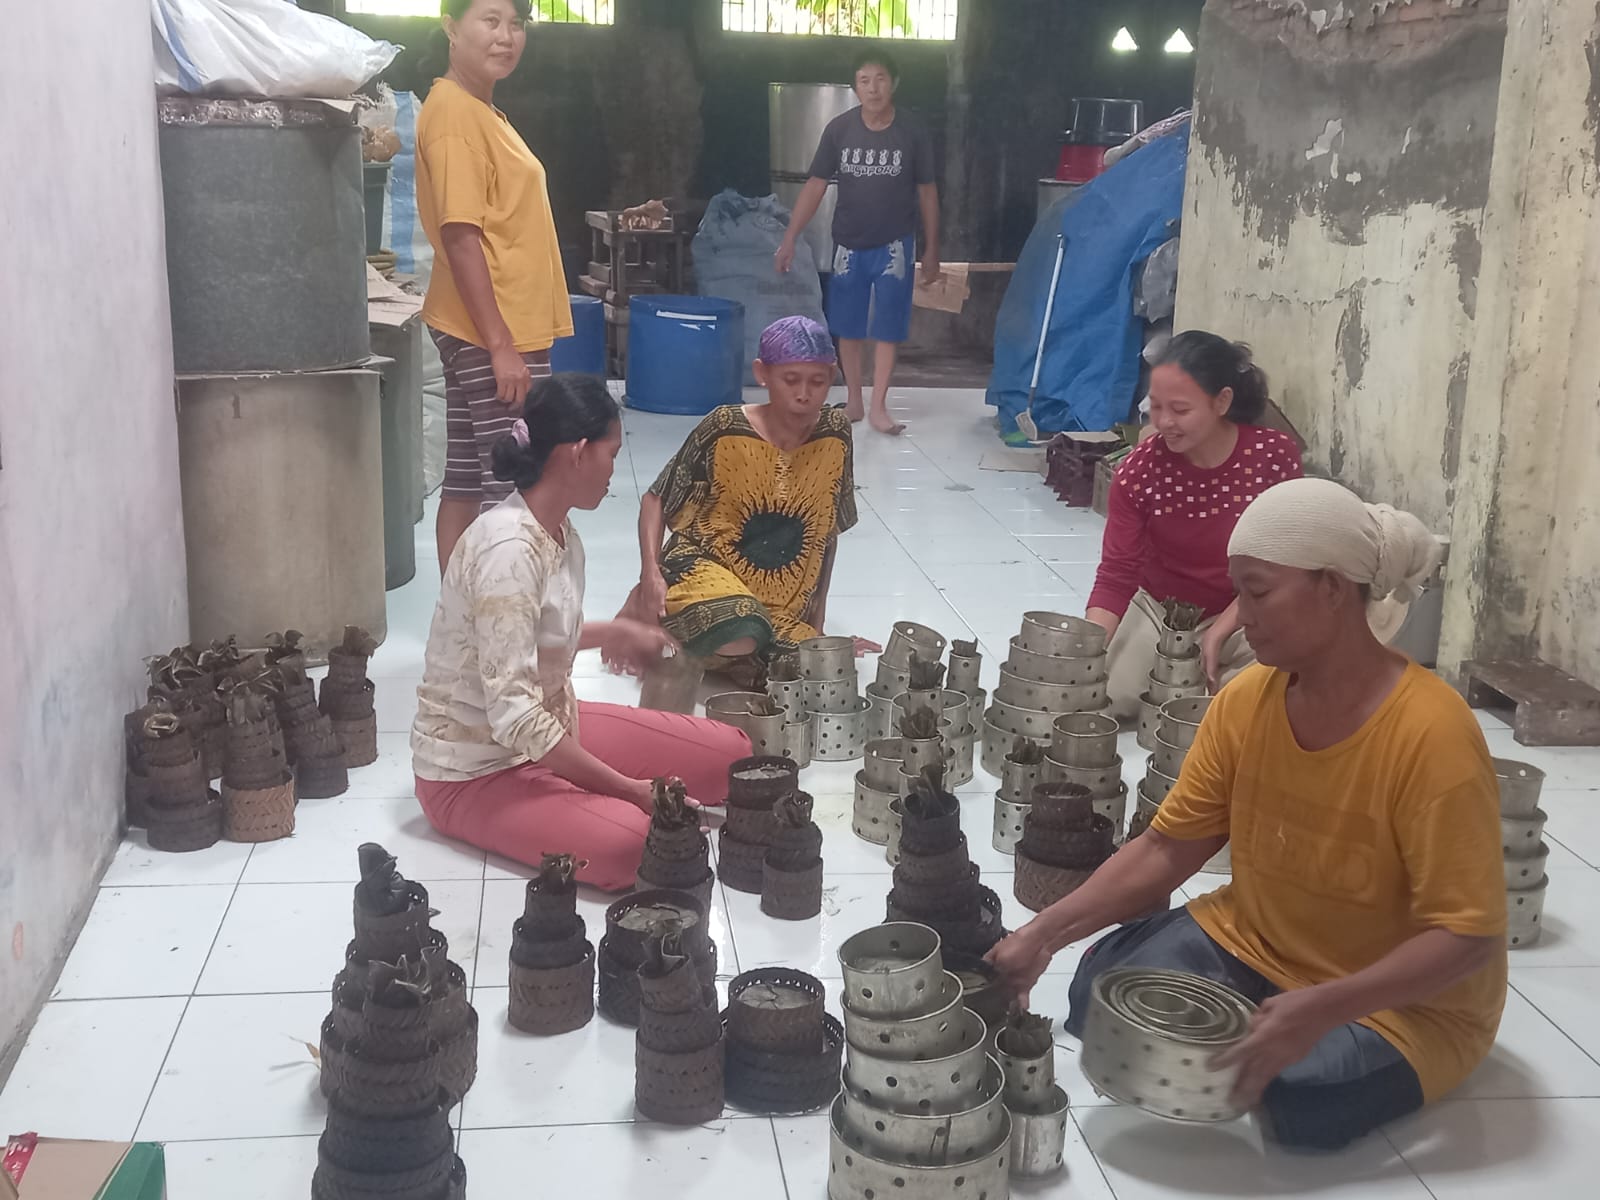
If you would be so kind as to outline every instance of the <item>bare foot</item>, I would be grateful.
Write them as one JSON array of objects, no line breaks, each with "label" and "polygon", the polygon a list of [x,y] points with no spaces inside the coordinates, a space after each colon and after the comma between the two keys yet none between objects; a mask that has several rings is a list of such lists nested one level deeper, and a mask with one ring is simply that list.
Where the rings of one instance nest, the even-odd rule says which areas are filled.
[{"label": "bare foot", "polygon": [[857,397],[856,399],[848,399],[845,408],[849,419],[854,423],[860,423],[866,416],[863,402]]},{"label": "bare foot", "polygon": [[886,409],[873,408],[869,420],[872,428],[881,433],[891,436],[897,436],[904,432],[906,426],[902,423],[895,422]]}]

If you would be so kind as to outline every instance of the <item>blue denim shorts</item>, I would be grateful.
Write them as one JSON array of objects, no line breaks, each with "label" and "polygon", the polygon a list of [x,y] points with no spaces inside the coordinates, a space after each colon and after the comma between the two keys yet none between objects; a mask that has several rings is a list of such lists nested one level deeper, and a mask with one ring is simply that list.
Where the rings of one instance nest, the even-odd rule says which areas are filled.
[{"label": "blue denim shorts", "polygon": [[909,236],[899,241],[870,249],[835,248],[832,276],[829,281],[826,308],[831,332],[838,338],[898,343],[906,341],[909,335],[915,274],[915,239]]}]

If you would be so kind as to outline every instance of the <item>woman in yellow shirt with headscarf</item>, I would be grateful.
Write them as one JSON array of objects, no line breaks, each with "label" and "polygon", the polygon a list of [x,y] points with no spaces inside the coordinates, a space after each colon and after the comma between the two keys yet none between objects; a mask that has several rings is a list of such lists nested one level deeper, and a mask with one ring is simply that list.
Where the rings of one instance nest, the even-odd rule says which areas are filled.
[{"label": "woman in yellow shirt with headscarf", "polygon": [[[1277,484],[1244,511],[1227,548],[1243,626],[1258,660],[1215,698],[1176,784],[1147,831],[1114,855],[1090,880],[995,948],[990,958],[1025,996],[1061,947],[1127,920],[1087,952],[1069,990],[1068,1032],[1080,1036],[1094,982],[1109,967],[1174,968],[1227,984],[1258,1005],[1248,1037],[1225,1057],[1239,1068],[1235,1101],[1258,1107],[1268,1134],[1288,1145],[1336,1148],[1452,1090],[1485,1058],[1495,1038],[1507,988],[1506,911],[1496,777],[1480,728],[1464,702],[1443,680],[1386,648],[1374,633],[1375,607],[1410,599],[1437,562],[1437,543],[1415,517],[1363,502],[1333,482],[1301,479]],[[1225,845],[1231,845],[1232,882],[1183,908],[1142,919]]]}]

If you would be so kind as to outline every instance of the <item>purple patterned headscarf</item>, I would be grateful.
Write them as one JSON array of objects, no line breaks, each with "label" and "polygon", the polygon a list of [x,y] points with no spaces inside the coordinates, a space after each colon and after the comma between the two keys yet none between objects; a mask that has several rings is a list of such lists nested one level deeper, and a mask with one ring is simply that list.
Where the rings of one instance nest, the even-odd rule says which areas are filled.
[{"label": "purple patterned headscarf", "polygon": [[768,366],[797,363],[836,363],[836,353],[832,339],[826,328],[810,318],[797,315],[782,318],[768,326],[761,335],[759,345],[759,359]]}]

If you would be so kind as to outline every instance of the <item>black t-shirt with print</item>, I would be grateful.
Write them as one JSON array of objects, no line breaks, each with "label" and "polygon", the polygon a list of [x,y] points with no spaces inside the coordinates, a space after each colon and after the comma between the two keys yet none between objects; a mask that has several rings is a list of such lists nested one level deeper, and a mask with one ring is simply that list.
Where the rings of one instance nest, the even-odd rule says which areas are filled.
[{"label": "black t-shirt with print", "polygon": [[935,167],[931,141],[926,132],[899,111],[889,127],[878,132],[867,127],[858,107],[832,120],[823,133],[810,170],[811,177],[837,181],[838,197],[832,232],[834,242],[850,249],[868,249],[888,245],[916,232],[918,221],[918,185],[935,182]]}]

